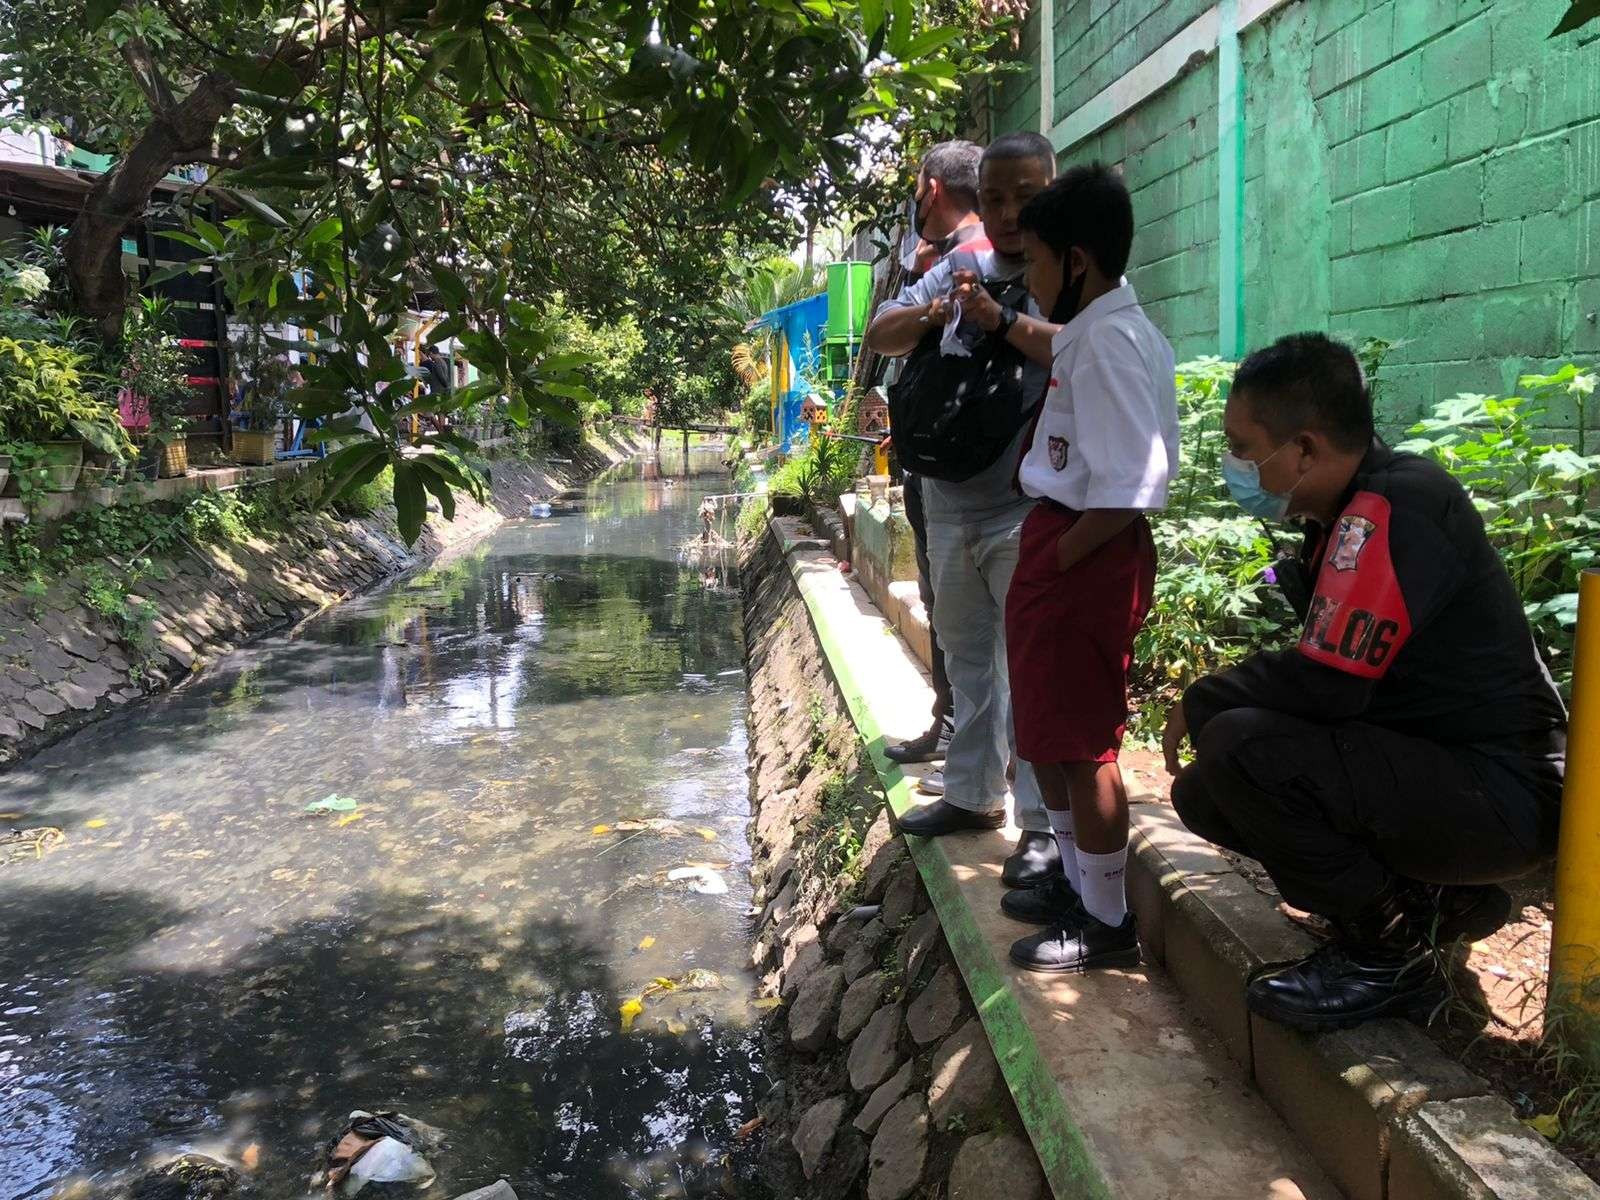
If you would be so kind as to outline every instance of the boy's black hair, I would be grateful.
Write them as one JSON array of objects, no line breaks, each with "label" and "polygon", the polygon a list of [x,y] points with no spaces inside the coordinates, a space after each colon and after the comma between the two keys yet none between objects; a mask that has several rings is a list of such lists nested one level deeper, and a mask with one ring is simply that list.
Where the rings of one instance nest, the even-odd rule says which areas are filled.
[{"label": "boy's black hair", "polygon": [[1126,185],[1115,171],[1100,162],[1072,166],[1024,205],[1017,220],[1022,229],[1031,232],[1063,258],[1075,246],[1085,249],[1103,274],[1114,281],[1124,273],[1130,256],[1134,227],[1132,204]]},{"label": "boy's black hair", "polygon": [[980,146],[968,140],[952,140],[937,144],[929,150],[922,160],[919,170],[920,178],[938,180],[957,203],[964,203],[970,211],[977,208],[979,165],[983,152]]},{"label": "boy's black hair", "polygon": [[983,152],[980,164],[980,174],[982,165],[997,160],[1034,159],[1043,163],[1049,175],[1053,176],[1056,168],[1056,156],[1054,148],[1049,139],[1040,133],[1031,131],[1015,131],[995,139]]},{"label": "boy's black hair", "polygon": [[1365,449],[1375,435],[1371,398],[1357,357],[1349,347],[1317,331],[1287,335],[1247,356],[1237,369],[1232,385],[1232,395],[1244,397],[1252,417],[1282,442],[1310,428],[1322,432],[1337,449],[1354,452]]}]

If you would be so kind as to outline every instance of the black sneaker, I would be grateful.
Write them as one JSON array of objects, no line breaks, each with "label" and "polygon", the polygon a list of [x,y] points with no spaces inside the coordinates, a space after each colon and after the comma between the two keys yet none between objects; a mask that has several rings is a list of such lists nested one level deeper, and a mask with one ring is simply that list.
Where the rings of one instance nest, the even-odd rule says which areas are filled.
[{"label": "black sneaker", "polygon": [[1087,915],[1079,896],[1066,882],[1061,874],[1057,873],[1040,884],[1031,887],[1011,889],[1003,895],[1000,906],[1003,913],[1014,920],[1033,925],[1076,928]]},{"label": "black sneaker", "polygon": [[1018,941],[1011,947],[1010,956],[1013,963],[1027,970],[1042,973],[1080,973],[1095,969],[1136,967],[1140,957],[1134,913],[1129,911],[1119,926],[1109,926],[1086,912],[1079,925],[1054,927]]},{"label": "black sneaker", "polygon": [[1246,991],[1247,1007],[1259,1016],[1301,1031],[1313,1031],[1349,1028],[1382,1016],[1403,1016],[1420,1021],[1428,1021],[1446,997],[1447,987],[1432,954],[1424,949],[1406,949],[1382,945],[1361,945],[1334,941],[1324,945],[1300,961],[1264,971],[1251,980]]},{"label": "black sneaker", "polygon": [[920,763],[942,760],[946,756],[953,727],[951,722],[947,719],[939,722],[922,735],[903,743],[887,747],[884,752],[886,758],[897,763]]},{"label": "black sneaker", "polygon": [[1004,862],[1001,881],[1007,888],[1029,888],[1061,876],[1062,866],[1059,846],[1053,833],[1025,831],[1019,837],[1015,850]]}]

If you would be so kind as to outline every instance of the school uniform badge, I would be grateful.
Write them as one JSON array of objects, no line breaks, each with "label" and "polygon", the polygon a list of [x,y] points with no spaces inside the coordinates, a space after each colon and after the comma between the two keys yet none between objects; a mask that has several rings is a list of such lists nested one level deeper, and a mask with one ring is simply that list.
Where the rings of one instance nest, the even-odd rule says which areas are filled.
[{"label": "school uniform badge", "polygon": [[1360,556],[1376,526],[1373,521],[1359,515],[1347,514],[1340,518],[1333,538],[1329,561],[1336,571],[1353,571],[1357,569]]},{"label": "school uniform badge", "polygon": [[1063,470],[1067,464],[1068,458],[1069,443],[1065,438],[1053,435],[1048,437],[1048,452],[1051,465],[1058,472]]}]

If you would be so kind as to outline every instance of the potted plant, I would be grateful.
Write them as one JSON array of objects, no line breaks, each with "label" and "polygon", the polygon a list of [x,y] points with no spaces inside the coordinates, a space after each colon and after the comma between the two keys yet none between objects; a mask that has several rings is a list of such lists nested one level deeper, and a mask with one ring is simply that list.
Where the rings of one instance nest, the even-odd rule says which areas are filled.
[{"label": "potted plant", "polygon": [[284,415],[283,394],[289,383],[293,368],[283,353],[268,347],[260,323],[252,323],[235,336],[233,343],[235,366],[240,382],[234,393],[232,443],[235,460],[248,465],[269,465],[275,461],[278,441],[278,423]]},{"label": "potted plant", "polygon": [[145,297],[125,322],[122,344],[125,357],[122,371],[123,385],[149,420],[144,439],[147,457],[155,461],[158,476],[164,478],[186,475],[189,389],[186,353],[174,340],[170,326],[170,302],[163,299]]},{"label": "potted plant", "polygon": [[129,445],[120,427],[114,405],[102,394],[106,381],[93,371],[89,354],[82,348],[39,340],[0,337],[0,413],[0,441],[13,446],[9,456],[16,459],[18,447],[28,447],[30,483],[46,491],[71,491],[76,485],[83,464],[85,443],[120,460]]}]

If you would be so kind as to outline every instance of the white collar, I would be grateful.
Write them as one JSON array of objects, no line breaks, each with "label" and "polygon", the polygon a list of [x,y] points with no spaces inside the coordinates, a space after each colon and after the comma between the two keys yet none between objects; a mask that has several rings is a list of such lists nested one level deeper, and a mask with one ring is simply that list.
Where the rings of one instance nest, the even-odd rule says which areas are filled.
[{"label": "white collar", "polygon": [[1052,340],[1052,352],[1058,356],[1091,325],[1110,313],[1138,305],[1138,300],[1134,289],[1124,276],[1119,278],[1118,286],[1104,293],[1082,309],[1055,334]]}]

